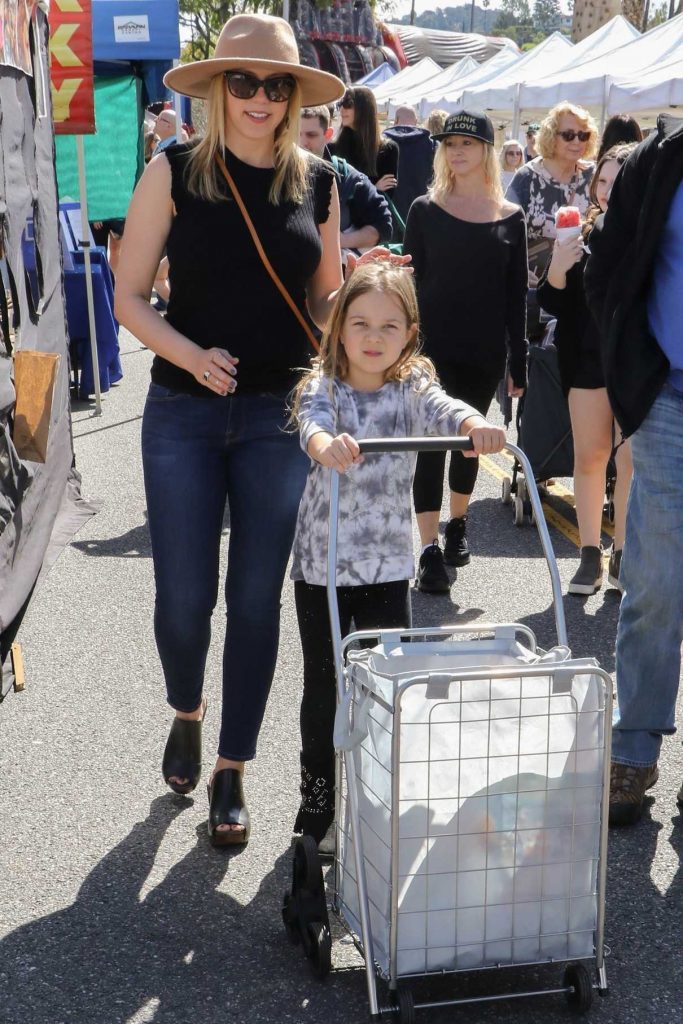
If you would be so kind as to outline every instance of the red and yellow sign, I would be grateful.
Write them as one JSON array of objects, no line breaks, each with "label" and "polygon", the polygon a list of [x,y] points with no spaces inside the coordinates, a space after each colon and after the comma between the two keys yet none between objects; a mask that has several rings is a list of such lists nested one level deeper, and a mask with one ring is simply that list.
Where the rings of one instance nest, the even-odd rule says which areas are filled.
[{"label": "red and yellow sign", "polygon": [[49,13],[50,31],[50,60],[54,129],[56,134],[91,134],[95,132],[92,40],[92,17],[91,0],[52,0]]}]

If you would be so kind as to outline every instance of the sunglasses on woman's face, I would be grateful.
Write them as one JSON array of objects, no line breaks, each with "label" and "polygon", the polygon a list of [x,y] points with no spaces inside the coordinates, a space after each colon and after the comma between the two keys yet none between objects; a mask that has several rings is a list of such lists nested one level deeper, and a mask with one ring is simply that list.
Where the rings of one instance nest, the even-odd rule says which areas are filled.
[{"label": "sunglasses on woman's face", "polygon": [[591,132],[581,130],[577,131],[573,130],[565,130],[563,131],[558,131],[556,134],[561,137],[565,141],[569,143],[573,142],[576,139],[583,143],[587,142],[591,137]]},{"label": "sunglasses on woman's face", "polygon": [[293,75],[274,75],[261,79],[247,72],[233,71],[227,71],[225,75],[230,93],[236,98],[245,100],[253,98],[261,86],[263,87],[266,97],[270,102],[286,102],[292,95],[296,84]]},{"label": "sunglasses on woman's face", "polygon": [[342,108],[347,109],[353,108],[355,104],[352,96],[347,94],[343,98],[340,105]]}]

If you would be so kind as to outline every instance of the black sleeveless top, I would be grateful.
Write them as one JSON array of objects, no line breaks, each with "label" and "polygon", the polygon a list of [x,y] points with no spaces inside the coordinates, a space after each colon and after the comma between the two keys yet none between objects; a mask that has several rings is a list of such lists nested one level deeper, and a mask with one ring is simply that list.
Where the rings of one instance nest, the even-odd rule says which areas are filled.
[{"label": "black sleeveless top", "polygon": [[[202,348],[221,347],[238,357],[237,394],[282,391],[295,385],[299,368],[309,365],[312,350],[302,328],[265,270],[240,212],[222,176],[217,179],[227,199],[212,203],[188,193],[186,185],[187,160],[191,147],[186,144],[169,147],[164,152],[172,171],[172,197],[176,212],[167,242],[171,291],[166,321]],[[225,160],[272,265],[301,311],[306,315],[305,286],[318,267],[323,249],[317,225],[327,221],[334,173],[324,162],[311,158],[308,171],[309,186],[300,205],[285,200],[275,207],[267,200],[275,170],[250,167],[226,149]],[[157,355],[152,366],[152,381],[165,387],[204,397],[218,397],[197,382],[191,374]]]}]

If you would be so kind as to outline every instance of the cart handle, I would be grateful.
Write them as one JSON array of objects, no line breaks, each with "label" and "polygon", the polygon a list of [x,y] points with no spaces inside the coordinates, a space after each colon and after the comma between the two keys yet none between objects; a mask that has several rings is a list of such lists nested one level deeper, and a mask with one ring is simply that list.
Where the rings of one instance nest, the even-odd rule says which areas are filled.
[{"label": "cart handle", "polygon": [[474,446],[472,438],[468,436],[438,437],[379,438],[363,439],[357,441],[362,454],[368,454],[398,452],[458,451],[466,451],[473,450]]},{"label": "cart handle", "polygon": [[[519,447],[507,442],[504,449],[517,459],[522,468],[551,582],[554,614],[558,646],[568,646],[560,577],[549,532],[545,519],[532,468],[526,455]],[[327,596],[339,700],[343,699],[346,689],[344,677],[341,630],[336,588],[337,538],[338,531],[339,483],[340,477],[338,471],[330,470],[329,521],[327,574]],[[367,455],[382,453],[415,452],[437,450],[472,450],[473,444],[471,437],[446,436],[442,437],[375,438],[357,439],[361,452]]]}]

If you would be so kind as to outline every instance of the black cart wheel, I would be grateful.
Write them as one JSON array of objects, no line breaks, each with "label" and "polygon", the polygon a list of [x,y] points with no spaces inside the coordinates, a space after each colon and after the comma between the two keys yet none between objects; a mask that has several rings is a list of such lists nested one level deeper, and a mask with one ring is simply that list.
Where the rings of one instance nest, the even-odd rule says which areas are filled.
[{"label": "black cart wheel", "polygon": [[571,1011],[577,1014],[586,1014],[591,1007],[593,990],[590,972],[584,964],[571,964],[565,970],[563,982],[564,986],[571,989],[567,994],[567,1002]]},{"label": "black cart wheel", "polygon": [[282,916],[285,929],[288,939],[292,945],[298,945],[301,940],[300,933],[293,915],[292,896],[290,892],[285,892],[283,899]]},{"label": "black cart wheel", "polygon": [[514,498],[513,509],[513,521],[515,526],[522,527],[525,523],[525,508],[523,499],[518,496]]},{"label": "black cart wheel", "polygon": [[413,994],[408,990],[404,989],[399,989],[396,994],[396,1004],[398,1008],[398,1019],[401,1024],[415,1024],[416,1019]]},{"label": "black cart wheel", "polygon": [[312,836],[305,835],[295,844],[294,863],[294,869],[297,887],[311,891],[317,890],[321,883],[321,869],[317,845]]},{"label": "black cart wheel", "polygon": [[319,979],[323,979],[328,976],[331,970],[331,938],[329,928],[321,922],[311,922],[307,925],[305,942],[306,952],[314,974]]}]

